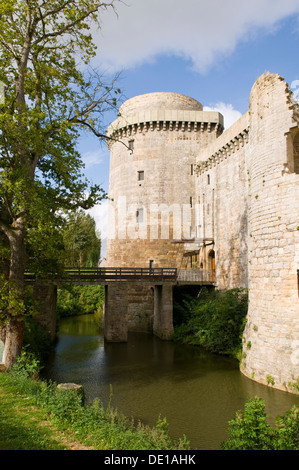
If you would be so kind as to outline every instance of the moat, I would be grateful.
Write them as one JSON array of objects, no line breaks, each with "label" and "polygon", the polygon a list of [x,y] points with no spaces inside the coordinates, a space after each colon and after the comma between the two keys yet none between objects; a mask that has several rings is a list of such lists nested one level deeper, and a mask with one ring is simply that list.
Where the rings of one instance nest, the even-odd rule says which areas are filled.
[{"label": "moat", "polygon": [[63,319],[60,325],[58,341],[46,371],[46,377],[57,382],[73,382],[83,384],[88,402],[98,397],[105,406],[111,401],[112,405],[129,417],[141,420],[144,424],[155,425],[159,415],[168,419],[170,435],[175,438],[182,437],[185,433],[193,449],[218,450],[221,442],[227,438],[228,421],[235,417],[236,410],[243,410],[246,400],[250,397],[258,396],[265,400],[267,413],[272,424],[277,415],[283,414],[295,404],[299,405],[299,397],[269,388],[252,381],[241,374],[236,360],[207,353],[198,348],[165,342],[151,335],[140,333],[130,333],[128,343],[106,343],[93,315],[87,315]]}]

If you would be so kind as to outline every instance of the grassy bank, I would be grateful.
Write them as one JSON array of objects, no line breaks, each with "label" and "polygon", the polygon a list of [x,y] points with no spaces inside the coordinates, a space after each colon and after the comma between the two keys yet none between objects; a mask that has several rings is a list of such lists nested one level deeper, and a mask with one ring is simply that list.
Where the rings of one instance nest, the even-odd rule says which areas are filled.
[{"label": "grassy bank", "polygon": [[2,372],[0,375],[0,399],[1,403],[0,416],[0,450],[85,450],[86,446],[77,441],[73,433],[60,430],[54,424],[46,409],[36,406],[35,402],[33,398],[24,394],[19,393],[14,383],[13,384]]},{"label": "grassy bank", "polygon": [[0,372],[0,397],[1,401],[0,416],[0,450],[49,450],[72,449],[117,450],[167,450],[188,449],[188,444],[185,438],[175,443],[169,436],[167,423],[165,419],[159,419],[156,426],[151,428],[126,417],[111,406],[104,408],[97,399],[92,405],[83,404],[81,395],[71,390],[58,390],[56,383],[49,383],[36,379],[36,363],[22,359],[10,372]]}]

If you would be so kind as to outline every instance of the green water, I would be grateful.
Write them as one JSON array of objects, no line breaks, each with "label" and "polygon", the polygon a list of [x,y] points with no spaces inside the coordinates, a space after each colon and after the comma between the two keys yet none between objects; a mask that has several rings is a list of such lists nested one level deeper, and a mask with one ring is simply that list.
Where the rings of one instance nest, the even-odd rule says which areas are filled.
[{"label": "green water", "polygon": [[83,385],[88,402],[98,397],[106,406],[112,393],[112,405],[129,417],[133,416],[146,424],[154,425],[160,415],[168,419],[170,435],[175,438],[186,434],[193,449],[216,450],[220,448],[220,442],[226,439],[227,424],[235,415],[236,411],[243,408],[248,397],[259,396],[266,401],[266,410],[272,423],[277,415],[283,414],[295,404],[299,405],[299,397],[260,385],[244,377],[239,371],[237,361],[204,352],[198,348],[179,345],[162,341],[151,335],[140,333],[130,333],[128,343],[107,344],[92,315],[64,319],[60,324],[59,339],[46,371],[46,376],[57,382],[75,382]]}]

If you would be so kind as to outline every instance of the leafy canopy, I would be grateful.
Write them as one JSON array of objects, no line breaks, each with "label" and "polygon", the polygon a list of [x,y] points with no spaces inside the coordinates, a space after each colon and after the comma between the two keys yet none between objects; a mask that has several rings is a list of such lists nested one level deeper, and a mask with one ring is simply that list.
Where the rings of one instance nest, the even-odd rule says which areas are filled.
[{"label": "leafy canopy", "polygon": [[95,220],[88,214],[84,214],[83,210],[69,215],[68,222],[62,233],[63,237],[64,247],[66,251],[65,256],[65,263],[69,266],[78,266],[82,267],[84,266],[88,267],[97,266],[100,258],[101,246],[101,240],[99,234],[96,230]]},{"label": "leafy canopy", "polygon": [[8,236],[22,224],[29,230],[27,236],[34,242],[37,232],[42,232],[45,226],[52,227],[62,226],[61,210],[73,210],[78,207],[89,208],[107,195],[98,185],[90,186],[83,174],[83,163],[76,147],[78,138],[83,129],[92,132],[101,139],[105,138],[102,128],[103,112],[116,106],[120,90],[115,88],[115,79],[107,85],[96,71],[87,69],[86,65],[95,54],[95,49],[90,32],[91,23],[99,22],[99,13],[103,10],[114,6],[117,0],[102,2],[87,0],[66,1],[62,0],[47,1],[37,0],[0,0],[0,80],[5,86],[5,103],[0,105],[0,228]]}]

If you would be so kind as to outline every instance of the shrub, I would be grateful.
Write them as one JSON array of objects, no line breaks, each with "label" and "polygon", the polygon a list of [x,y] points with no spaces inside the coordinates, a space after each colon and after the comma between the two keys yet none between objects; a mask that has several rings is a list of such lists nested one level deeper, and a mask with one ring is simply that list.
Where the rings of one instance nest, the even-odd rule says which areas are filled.
[{"label": "shrub", "polygon": [[235,419],[231,420],[229,423],[229,427],[228,432],[230,437],[226,442],[221,445],[224,450],[267,450],[271,449],[271,443],[273,431],[271,427],[266,423],[267,416],[265,412],[265,406],[264,401],[256,397],[254,399],[250,399],[245,405],[244,416],[241,412],[237,412]]},{"label": "shrub", "polygon": [[276,418],[276,424],[274,428],[267,423],[267,415],[265,412],[265,402],[256,396],[255,398],[249,399],[245,405],[244,414],[239,411],[234,419],[229,422],[228,434],[230,435],[229,439],[221,444],[222,450],[299,450],[299,408],[295,406],[291,410],[286,412],[285,416]]},{"label": "shrub", "polygon": [[203,288],[198,298],[191,298],[189,297],[183,301],[183,305],[187,312],[185,316],[187,320],[183,323],[175,327],[174,339],[181,342],[201,346],[212,352],[237,356],[240,354],[242,347],[242,337],[245,324],[248,306],[248,297],[247,292],[242,289],[234,289],[226,291],[209,291]]}]

